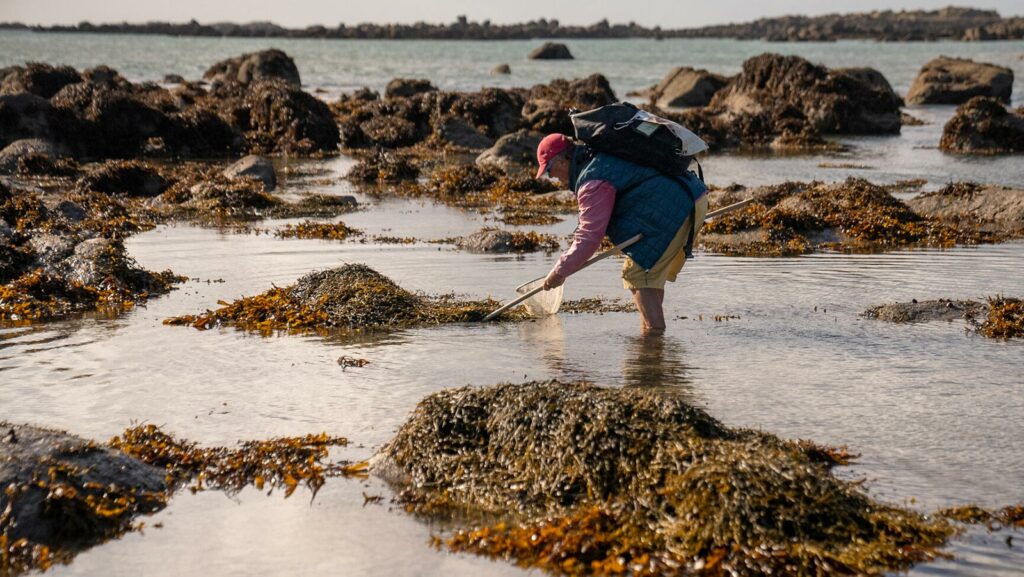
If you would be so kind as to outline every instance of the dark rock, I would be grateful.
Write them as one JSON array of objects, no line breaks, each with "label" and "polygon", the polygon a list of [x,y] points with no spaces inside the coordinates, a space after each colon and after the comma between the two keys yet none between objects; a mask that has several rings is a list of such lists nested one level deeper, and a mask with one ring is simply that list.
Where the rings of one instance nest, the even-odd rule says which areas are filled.
[{"label": "dark rock", "polygon": [[167,84],[185,84],[186,80],[181,75],[175,74],[167,74],[162,78],[162,83]]},{"label": "dark rock", "polygon": [[567,46],[561,43],[546,42],[546,43],[530,52],[529,59],[574,59]]},{"label": "dark rock", "polygon": [[16,171],[21,160],[31,156],[42,156],[51,159],[56,159],[64,156],[59,148],[48,140],[34,138],[17,140],[8,145],[0,151],[0,174],[10,174]]},{"label": "dark rock", "polygon": [[575,134],[567,113],[569,109],[587,110],[616,102],[617,99],[607,79],[598,73],[585,78],[570,81],[558,79],[546,85],[536,85],[530,89],[528,99],[522,110],[524,122],[531,129],[545,133],[557,132],[570,135]]},{"label": "dark rock", "polygon": [[493,75],[508,75],[512,73],[511,67],[507,64],[500,64],[492,69],[490,73]]},{"label": "dark rock", "polygon": [[121,76],[118,71],[105,65],[101,65],[84,70],[81,75],[83,80],[91,84],[101,86],[108,88],[129,88],[131,83]]},{"label": "dark rock", "polygon": [[418,94],[437,90],[428,79],[395,78],[388,83],[385,89],[385,98],[394,98],[409,97]]},{"label": "dark rock", "polygon": [[269,159],[256,155],[249,155],[231,164],[221,174],[230,179],[246,178],[258,180],[263,183],[264,191],[269,192],[275,189],[276,185],[276,174],[273,166]]},{"label": "dark rock", "polygon": [[16,94],[22,92],[28,92],[44,98],[49,99],[66,85],[81,82],[82,79],[74,68],[67,66],[55,67],[48,64],[38,63],[30,63],[23,67],[15,67],[7,72],[0,85],[0,94]]},{"label": "dark rock", "polygon": [[728,83],[728,79],[723,76],[711,73],[705,70],[696,70],[691,67],[677,67],[667,74],[652,90],[650,96],[657,107],[662,108],[705,106],[709,104],[713,96]]},{"label": "dark rock", "polygon": [[468,122],[463,117],[454,116],[448,118],[438,127],[437,132],[438,136],[444,141],[457,146],[466,148],[479,150],[489,148],[495,143],[494,139],[490,138]]},{"label": "dark rock", "polygon": [[170,182],[158,172],[146,164],[136,161],[112,161],[95,168],[79,180],[76,186],[81,191],[93,191],[111,194],[119,194],[131,197],[153,197],[161,194],[170,186]]},{"label": "dark rock", "polygon": [[233,156],[246,148],[246,140],[241,132],[227,123],[222,117],[215,112],[204,108],[192,107],[182,112],[169,114],[167,118],[168,122],[162,136],[166,144],[175,155],[187,158],[204,158]]},{"label": "dark rock", "polygon": [[1016,152],[1024,151],[1024,107],[1010,110],[995,98],[978,96],[959,106],[954,116],[944,125],[940,148],[945,151],[961,153],[988,154]]},{"label": "dark rock", "polygon": [[112,500],[120,496],[146,504],[141,509],[146,512],[157,511],[165,505],[165,471],[113,450],[62,431],[0,422],[0,430],[5,435],[0,441],[0,485],[8,489],[0,494],[0,510],[5,510],[3,527],[5,535],[11,540],[26,539],[30,542],[60,548],[91,545],[100,542],[111,534],[126,529],[136,508],[127,506],[103,512],[87,507],[84,500],[90,495],[99,505],[106,497]]},{"label": "dark rock", "polygon": [[250,141],[256,143],[256,149],[291,154],[308,154],[337,151],[340,140],[339,129],[329,108],[323,101],[281,80],[257,80],[250,85],[244,100],[249,110]]},{"label": "dark rock", "polygon": [[248,85],[258,80],[277,79],[296,86],[301,84],[299,72],[293,60],[283,51],[276,49],[270,49],[223,60],[213,65],[204,73],[203,78],[207,80]]},{"label": "dark rock", "polygon": [[421,137],[418,133],[416,124],[401,117],[377,116],[359,125],[361,132],[374,143],[389,148],[394,148],[412,145],[419,141]]},{"label": "dark rock", "polygon": [[41,139],[55,142],[61,133],[60,115],[54,109],[48,100],[27,92],[0,96],[0,146],[5,148],[13,142],[24,139]]},{"label": "dark rock", "polygon": [[521,130],[503,136],[489,149],[480,154],[476,160],[476,164],[482,166],[495,166],[508,173],[527,166],[531,166],[535,163],[537,147],[545,135],[541,133],[525,130]]},{"label": "dark rock", "polygon": [[940,56],[924,65],[912,84],[907,95],[907,102],[914,104],[962,104],[976,96],[989,96],[1010,104],[1014,75],[1011,69],[986,63],[978,63],[968,59],[955,58]]}]

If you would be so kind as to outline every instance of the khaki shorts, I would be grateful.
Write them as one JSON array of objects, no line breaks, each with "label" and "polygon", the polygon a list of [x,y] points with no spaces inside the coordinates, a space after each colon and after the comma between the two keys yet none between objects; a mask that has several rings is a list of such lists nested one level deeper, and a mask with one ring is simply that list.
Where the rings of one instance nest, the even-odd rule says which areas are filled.
[{"label": "khaki shorts", "polygon": [[702,227],[708,208],[707,193],[695,202],[694,213],[687,218],[663,254],[650,270],[644,270],[629,257],[625,260],[622,271],[623,286],[630,290],[644,288],[664,289],[666,282],[675,282],[678,274],[685,264],[686,258],[685,249],[694,217],[696,217],[697,226],[694,235],[694,246],[697,242],[697,235]]}]

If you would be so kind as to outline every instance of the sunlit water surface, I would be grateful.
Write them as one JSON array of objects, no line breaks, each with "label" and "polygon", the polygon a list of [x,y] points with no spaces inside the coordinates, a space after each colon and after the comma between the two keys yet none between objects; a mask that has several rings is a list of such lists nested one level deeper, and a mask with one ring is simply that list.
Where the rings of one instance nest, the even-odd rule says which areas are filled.
[{"label": "sunlit water surface", "polygon": [[[895,300],[1024,295],[1024,242],[944,251],[907,251],[881,255],[820,255],[781,259],[729,258],[701,253],[667,293],[668,334],[659,341],[642,340],[635,314],[566,315],[520,324],[471,324],[345,337],[286,336],[258,337],[227,329],[204,331],[162,325],[162,319],[215,307],[217,303],[290,283],[310,270],[362,261],[412,290],[508,299],[514,286],[546,272],[558,255],[498,256],[468,254],[426,243],[397,246],[280,239],[178,225],[161,227],[128,240],[129,251],[146,269],[170,269],[197,279],[116,319],[82,319],[0,331],[0,417],[49,425],[103,440],[137,421],[154,422],[186,438],[210,444],[326,430],[354,441],[336,457],[362,460],[389,439],[421,397],[447,387],[540,379],[586,379],[609,386],[671,386],[731,426],[759,427],[785,437],[848,445],[863,457],[839,475],[865,479],[874,497],[926,511],[967,502],[996,507],[1024,500],[1024,343],[991,341],[965,333],[962,322],[893,326],[859,316],[867,306]],[[379,88],[392,76],[427,76],[442,88],[475,89],[482,85],[523,85],[598,71],[608,74],[619,93],[653,83],[671,66],[691,64],[733,74],[745,57],[767,50],[799,53],[832,66],[876,65],[902,93],[921,64],[941,52],[1013,65],[1021,87],[1023,43],[898,45],[861,43],[787,45],[720,41],[571,41],[578,60],[566,64],[523,60],[532,43],[351,42],[41,35],[0,32],[0,65],[39,60],[85,66],[107,63],[139,81],[173,72],[195,77],[218,58],[274,44],[296,57],[306,83],[334,93],[367,84]],[[499,575],[524,573],[511,565],[437,551],[427,545],[433,528],[385,505],[363,505],[362,493],[391,495],[378,481],[331,480],[312,502],[301,491],[288,500],[248,490],[231,499],[220,493],[179,494],[166,510],[146,520],[149,530],[94,548],[54,575]],[[878,182],[924,177],[932,189],[952,179],[1024,185],[1024,164],[1012,156],[973,159],[945,156],[935,148],[951,106],[911,109],[930,125],[904,128],[900,137],[845,139],[847,154],[786,157],[715,156],[704,162],[709,182],[753,184],[862,176]],[[491,223],[478,214],[416,201],[359,197],[365,208],[342,219],[373,234],[435,238],[464,234]],[[1024,564],[1024,546],[1006,546],[1006,534],[972,530],[949,548],[956,559],[917,566],[911,574],[1015,575]],[[624,298],[612,259],[581,273],[567,284],[566,298],[600,295]],[[285,180],[285,196],[311,192],[352,193],[346,186],[314,184]],[[369,359],[368,367],[343,370],[335,361],[341,354]],[[516,72],[510,78],[488,77],[485,70],[507,60]],[[342,158],[322,164],[342,175],[352,161]],[[570,234],[571,220],[537,230]],[[845,162],[869,168],[829,169],[818,164]],[[723,313],[741,318],[714,322]],[[260,224],[272,228],[293,220]]]}]

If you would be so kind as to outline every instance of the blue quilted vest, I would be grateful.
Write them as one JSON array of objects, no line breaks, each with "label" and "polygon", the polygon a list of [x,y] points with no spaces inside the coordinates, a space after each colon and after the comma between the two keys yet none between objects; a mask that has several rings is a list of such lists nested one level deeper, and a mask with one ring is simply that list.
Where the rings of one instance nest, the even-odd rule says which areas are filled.
[{"label": "blue quilted vest", "polygon": [[[638,165],[611,155],[592,152],[579,145],[572,157],[570,167],[570,186],[576,194],[585,182],[592,180],[605,180],[618,190],[607,234],[614,244],[620,244],[641,232],[644,238],[623,251],[644,269],[650,270],[664,253],[689,215],[693,213],[695,201],[707,191],[705,185],[691,172],[682,177],[667,176],[652,168]],[[688,255],[691,247],[687,246]]]}]

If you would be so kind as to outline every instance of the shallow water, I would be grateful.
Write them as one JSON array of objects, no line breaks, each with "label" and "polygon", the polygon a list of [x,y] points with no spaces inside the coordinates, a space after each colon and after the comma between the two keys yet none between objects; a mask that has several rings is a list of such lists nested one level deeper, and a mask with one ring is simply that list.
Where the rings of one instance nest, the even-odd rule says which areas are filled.
[{"label": "shallow water", "polygon": [[[138,420],[161,424],[170,432],[208,444],[327,430],[354,440],[338,457],[362,459],[388,439],[423,395],[452,386],[553,378],[590,380],[611,386],[672,386],[730,426],[759,427],[785,437],[848,445],[863,456],[856,465],[839,470],[847,478],[865,478],[873,496],[926,510],[969,502],[996,507],[1023,500],[1024,458],[1024,342],[997,342],[966,334],[961,323],[891,325],[858,316],[869,305],[914,298],[980,298],[991,294],[1024,295],[1024,243],[866,255],[826,254],[784,259],[730,258],[701,253],[667,294],[668,334],[660,340],[640,339],[635,314],[565,315],[523,324],[462,325],[333,338],[302,336],[257,337],[229,329],[205,331],[163,326],[161,319],[215,307],[217,302],[289,284],[312,269],[363,261],[411,290],[509,298],[515,285],[546,272],[558,255],[497,256],[468,254],[429,244],[390,246],[276,238],[168,225],[128,240],[129,252],[149,270],[171,269],[197,279],[117,319],[88,318],[0,331],[0,416],[106,439]],[[482,85],[524,85],[597,71],[607,73],[619,93],[653,83],[672,65],[694,64],[732,74],[745,57],[767,50],[796,52],[829,65],[876,65],[902,93],[921,64],[941,52],[1013,65],[1021,88],[1023,43],[937,44],[770,44],[724,41],[570,41],[579,59],[570,63],[528,62],[523,57],[533,42],[356,42],[43,35],[0,32],[0,66],[35,59],[84,67],[107,62],[135,79],[155,79],[172,72],[194,77],[219,58],[274,44],[295,56],[307,84],[334,92],[367,84],[379,88],[392,76],[427,76],[443,88],[474,89]],[[475,575],[523,574],[508,564],[438,552],[427,545],[431,527],[385,505],[363,505],[362,493],[390,495],[378,481],[330,480],[311,504],[302,491],[287,500],[246,490],[234,500],[217,493],[177,495],[169,508],[146,521],[150,529],[92,549],[54,575],[300,574]],[[942,154],[934,148],[951,106],[911,109],[930,125],[905,128],[901,137],[846,139],[848,154],[789,157],[722,155],[706,159],[709,182],[748,184],[863,176],[877,182],[924,177],[932,189],[953,178],[1024,186],[1024,165],[1018,157],[962,158]],[[436,238],[468,233],[490,222],[477,214],[417,201],[360,197],[367,209],[341,218],[371,234]],[[1004,536],[974,529],[949,549],[958,559],[917,566],[913,575],[1015,575],[1024,564],[1024,547],[1005,545]],[[624,296],[611,258],[569,280],[565,297]],[[285,178],[284,196],[311,192],[352,193],[347,187]],[[485,71],[502,60],[513,63],[512,78],[488,77]],[[344,370],[335,361],[341,355],[368,358],[369,366]],[[315,164],[342,175],[352,160],[341,158]],[[570,220],[536,230],[568,235],[575,224]],[[862,164],[869,169],[824,169],[822,162]],[[739,315],[738,321],[714,322],[720,314]]]},{"label": "shallow water", "polygon": [[[287,284],[312,269],[363,261],[409,289],[508,298],[516,284],[545,272],[557,255],[497,256],[468,254],[429,244],[393,246],[275,238],[178,225],[161,227],[128,240],[129,251],[147,269],[171,269],[198,279],[117,319],[83,319],[0,331],[0,404],[7,419],[48,424],[104,440],[137,420],[159,423],[169,431],[208,444],[324,430],[349,437],[355,443],[337,456],[364,459],[391,436],[422,396],[447,387],[552,378],[585,379],[612,386],[675,386],[728,425],[762,428],[782,436],[850,446],[864,456],[840,475],[865,479],[875,497],[925,510],[967,502],[998,506],[1020,501],[1024,464],[1024,342],[995,342],[965,333],[962,323],[891,325],[858,316],[870,304],[915,298],[977,298],[996,293],[1024,295],[1024,242],[942,251],[906,251],[881,255],[826,254],[784,259],[732,258],[700,253],[667,295],[668,334],[662,339],[640,339],[635,314],[563,315],[524,324],[471,324],[347,337],[251,336],[229,328],[204,331],[161,325],[161,319],[216,306],[216,302]],[[234,500],[217,493],[176,496],[168,509],[145,522],[164,525],[88,551],[56,575],[311,574],[477,575],[521,573],[509,565],[438,552],[426,545],[432,528],[384,505],[363,505],[362,493],[390,495],[378,481],[331,480],[311,504],[301,492],[287,500],[246,490]],[[471,232],[486,222],[480,215],[418,201],[360,197],[367,208],[342,220],[369,233],[436,238]],[[1024,561],[1022,549],[1004,544],[1005,535],[975,530],[950,548],[959,559],[916,567],[913,574],[1015,574]],[[570,279],[565,297],[623,296],[613,262],[605,261]],[[314,188],[294,179],[283,182],[286,195],[311,189],[349,194],[346,184]],[[335,361],[341,354],[370,359],[368,367],[343,370]],[[568,235],[572,219],[540,230]],[[321,164],[343,171],[350,161],[338,158]],[[715,323],[715,314],[738,315],[741,319]],[[272,228],[291,221],[263,223]]]}]

